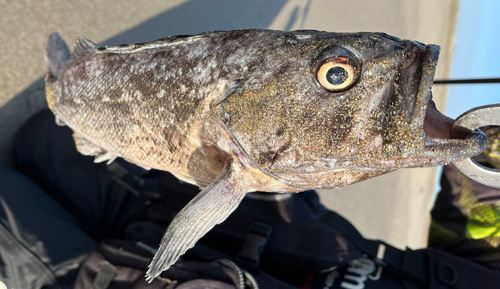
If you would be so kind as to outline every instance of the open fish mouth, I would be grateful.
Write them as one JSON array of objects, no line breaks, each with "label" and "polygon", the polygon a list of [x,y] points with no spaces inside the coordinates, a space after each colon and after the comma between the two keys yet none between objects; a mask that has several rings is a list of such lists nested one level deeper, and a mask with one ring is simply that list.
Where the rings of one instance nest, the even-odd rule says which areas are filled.
[{"label": "open fish mouth", "polygon": [[480,154],[486,147],[488,143],[486,135],[479,129],[473,131],[466,128],[461,128],[457,130],[452,130],[454,120],[440,113],[436,108],[434,102],[430,100],[424,120],[424,127],[425,139],[424,156],[445,157],[454,162],[460,160]]},{"label": "open fish mouth", "polygon": [[417,93],[414,104],[414,109],[411,114],[413,119],[411,123],[417,126],[412,130],[419,136],[420,142],[423,138],[424,147],[418,152],[414,151],[417,158],[419,156],[427,159],[428,165],[439,165],[464,159],[481,153],[487,147],[487,137],[479,130],[472,131],[465,128],[451,130],[455,120],[446,116],[438,111],[432,98],[431,90],[439,54],[439,47],[435,45],[427,45],[423,57],[421,68],[421,74]]}]

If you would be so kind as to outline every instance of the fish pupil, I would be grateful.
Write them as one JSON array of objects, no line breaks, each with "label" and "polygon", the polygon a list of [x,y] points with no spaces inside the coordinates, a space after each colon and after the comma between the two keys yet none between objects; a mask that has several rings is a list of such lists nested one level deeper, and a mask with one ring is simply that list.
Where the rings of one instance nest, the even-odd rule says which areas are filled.
[{"label": "fish pupil", "polygon": [[344,68],[337,66],[329,69],[326,74],[326,78],[329,83],[333,85],[339,85],[346,81],[348,78],[348,73]]}]

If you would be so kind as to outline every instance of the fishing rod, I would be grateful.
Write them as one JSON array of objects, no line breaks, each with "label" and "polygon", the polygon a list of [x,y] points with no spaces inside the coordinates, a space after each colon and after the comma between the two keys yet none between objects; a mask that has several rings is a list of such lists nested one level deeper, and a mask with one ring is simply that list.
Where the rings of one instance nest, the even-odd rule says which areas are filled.
[{"label": "fishing rod", "polygon": [[452,84],[485,84],[500,83],[500,78],[478,78],[476,79],[442,79],[434,80],[433,84],[439,85]]}]

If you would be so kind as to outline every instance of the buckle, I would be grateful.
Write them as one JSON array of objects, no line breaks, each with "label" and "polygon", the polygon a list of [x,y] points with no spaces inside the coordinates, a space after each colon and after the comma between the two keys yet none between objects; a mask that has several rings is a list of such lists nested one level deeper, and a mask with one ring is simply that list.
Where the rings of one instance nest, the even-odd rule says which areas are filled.
[{"label": "buckle", "polygon": [[273,227],[260,223],[255,222],[250,225],[248,230],[245,236],[241,251],[237,255],[235,259],[236,261],[244,266],[251,268],[255,268],[259,267],[260,261],[260,256],[270,236]]},{"label": "buckle", "polygon": [[385,244],[381,243],[380,243],[377,250],[375,261],[380,265],[384,266],[386,265],[386,261],[385,263],[384,260],[386,248]]},{"label": "buckle", "polygon": [[367,252],[371,252],[371,257],[380,265],[385,266],[389,265],[397,269],[401,268],[404,255],[404,252],[401,250],[385,243],[378,241],[369,241],[365,243],[367,245],[365,249],[370,250]]},{"label": "buckle", "polygon": [[437,265],[437,278],[442,282],[448,285],[454,285],[458,280],[458,275],[454,266],[444,261],[439,261]]}]

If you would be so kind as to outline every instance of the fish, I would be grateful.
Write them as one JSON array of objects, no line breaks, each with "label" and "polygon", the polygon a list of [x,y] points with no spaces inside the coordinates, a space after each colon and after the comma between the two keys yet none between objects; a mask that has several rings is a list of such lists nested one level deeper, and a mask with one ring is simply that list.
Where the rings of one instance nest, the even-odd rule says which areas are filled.
[{"label": "fish", "polygon": [[141,166],[170,172],[180,180],[199,186],[202,190],[177,215],[167,229],[146,274],[149,283],[173,264],[205,234],[228,217],[249,192],[293,192],[341,187],[404,168],[439,166],[479,154],[486,146],[486,138],[482,133],[465,129],[450,131],[454,120],[440,113],[433,102],[431,89],[439,55],[439,46],[401,39],[382,33],[337,33],[311,30],[285,31],[251,29],[208,32],[190,36],[172,36],[146,43],[102,47],[79,35],[72,54],[58,32],[50,35],[47,48],[46,100],[59,125],[68,125],[73,131],[77,150],[84,155],[94,156],[96,162],[112,162],[117,156]]}]

